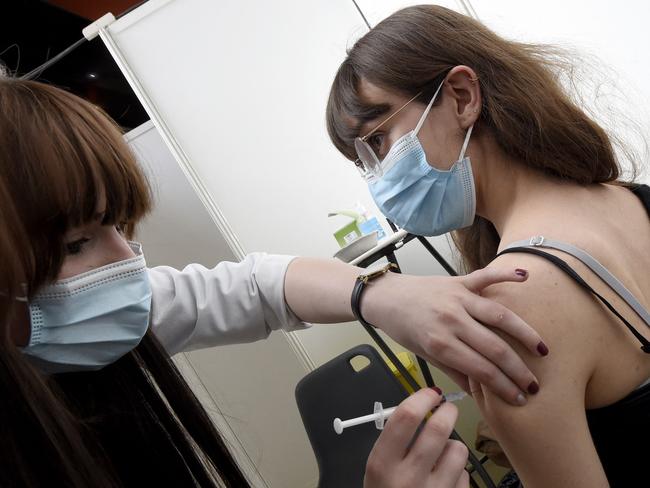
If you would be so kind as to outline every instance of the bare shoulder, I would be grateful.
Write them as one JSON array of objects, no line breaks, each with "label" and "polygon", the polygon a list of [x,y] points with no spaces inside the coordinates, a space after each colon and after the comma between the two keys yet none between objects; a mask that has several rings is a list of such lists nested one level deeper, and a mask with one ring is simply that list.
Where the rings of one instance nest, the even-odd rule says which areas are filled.
[{"label": "bare shoulder", "polygon": [[494,268],[513,267],[526,269],[530,276],[523,283],[501,283],[485,289],[483,295],[508,307],[538,331],[550,350],[550,354],[543,358],[533,356],[506,336],[503,336],[519,353],[539,381],[540,389],[537,394],[528,396],[528,404],[523,407],[514,407],[506,403],[483,386],[472,382],[471,389],[476,403],[526,486],[532,488],[553,486],[596,487],[607,486],[606,479],[590,436],[585,413],[585,392],[598,358],[599,347],[588,330],[590,317],[597,314],[598,308],[592,297],[553,264],[537,256],[517,253],[504,255],[489,265]]},{"label": "bare shoulder", "polygon": [[523,348],[518,349],[535,374],[542,375],[556,373],[558,368],[572,368],[584,375],[582,381],[587,381],[596,363],[600,344],[598,334],[594,334],[593,321],[599,320],[602,309],[588,292],[580,287],[560,269],[542,257],[521,253],[501,255],[488,266],[495,268],[524,268],[530,275],[524,283],[502,283],[490,286],[483,291],[482,295],[504,305],[516,313],[538,331],[552,352],[553,361],[546,361],[525,352]]}]

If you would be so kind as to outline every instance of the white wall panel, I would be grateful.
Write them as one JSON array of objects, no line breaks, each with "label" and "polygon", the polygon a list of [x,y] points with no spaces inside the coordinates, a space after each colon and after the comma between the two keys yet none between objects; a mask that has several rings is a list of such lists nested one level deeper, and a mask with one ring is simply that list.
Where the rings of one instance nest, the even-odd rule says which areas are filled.
[{"label": "white wall panel", "polygon": [[[305,432],[293,396],[294,386],[306,372],[282,335],[274,333],[269,340],[252,344],[226,346],[176,355],[177,362],[201,399],[256,488],[315,487],[318,472],[314,456]],[[186,264],[196,262],[211,267],[223,260],[234,261],[235,257],[151,122],[147,122],[129,133],[126,138],[146,171],[154,189],[156,205],[152,213],[138,229],[138,239],[142,242],[148,266],[169,265],[182,269]]]}]

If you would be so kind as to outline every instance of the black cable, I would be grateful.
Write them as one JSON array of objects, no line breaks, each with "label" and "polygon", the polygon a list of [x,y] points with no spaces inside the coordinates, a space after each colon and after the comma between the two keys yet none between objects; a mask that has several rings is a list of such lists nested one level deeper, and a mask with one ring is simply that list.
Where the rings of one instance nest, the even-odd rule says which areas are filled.
[{"label": "black cable", "polygon": [[[354,287],[352,301],[352,308],[355,316],[375,342],[394,365],[414,392],[419,390],[420,386],[389,347],[378,334],[374,327],[363,318],[358,307],[360,301],[360,297],[363,287]],[[472,474],[475,473],[479,476],[487,488],[496,488],[495,484],[485,469],[482,463],[473,453],[468,446],[468,459],[473,468],[470,472],[470,480],[474,486],[475,482],[472,478]],[[407,237],[417,237],[430,254],[437,260],[450,275],[454,276],[458,275],[454,268],[439,254],[426,238],[407,233]],[[435,385],[426,361],[416,355],[421,370],[428,387],[435,386]],[[397,272],[402,273],[393,250],[387,257],[389,261],[397,266]],[[450,438],[466,444],[457,432],[453,430]],[[388,224],[395,233],[398,230],[394,223],[387,219]],[[405,390],[408,395],[409,392]]]},{"label": "black cable", "polygon": [[[458,276],[457,272],[433,246],[424,236],[420,236],[409,233],[404,240],[405,242],[407,238],[417,238],[420,242],[425,248],[438,262],[449,275],[454,276]],[[386,220],[393,232],[398,232],[398,228],[391,220],[387,219]]]},{"label": "black cable", "polygon": [[[486,455],[485,455],[478,461],[482,464],[483,464],[489,460],[489,457]],[[474,470],[473,466],[468,469],[468,470],[471,474]]]},{"label": "black cable", "polygon": [[139,2],[132,5],[124,11],[118,15],[116,16],[116,20],[126,15],[132,11],[138,8],[142,5],[148,1],[149,0],[143,0]]},{"label": "black cable", "polygon": [[417,236],[417,238],[420,242],[427,250],[438,262],[445,270],[450,276],[458,276],[458,274],[454,268],[443,258],[433,246],[425,237],[421,236]]},{"label": "black cable", "polygon": [[[373,326],[362,318],[358,305],[362,289],[355,286],[355,290],[359,296],[352,298],[352,308],[355,316],[375,342],[394,365],[413,391],[418,391],[421,387],[379,335]],[[476,457],[472,451],[468,447],[468,459],[473,469],[469,473],[472,486],[478,486],[472,476],[473,472],[479,476],[487,488],[496,488],[496,486],[484,467],[481,461]],[[458,274],[455,270],[437,251],[425,237],[408,234],[407,237],[416,237],[427,250],[447,272],[450,276],[457,276]],[[416,355],[421,370],[426,383],[430,387],[435,385],[426,361]],[[393,251],[387,259],[397,266],[397,272],[402,273]],[[466,444],[457,432],[453,430],[450,438]],[[398,230],[394,223],[387,219],[388,224],[395,233]]]},{"label": "black cable", "polygon": [[363,20],[367,26],[370,31],[372,28],[362,11],[358,5],[356,1],[357,0],[352,0],[357,10],[361,16]]},{"label": "black cable", "polygon": [[[416,355],[417,362],[422,373],[425,383],[428,387],[432,387],[436,386],[430,371],[428,367],[428,363],[420,356]],[[394,269],[393,268],[393,272],[401,274],[401,269],[393,250],[386,255],[388,261],[394,264],[398,267]],[[388,221],[391,226],[392,226],[392,222]]]},{"label": "black cable", "polygon": [[[354,316],[362,325],[367,332],[392,363],[393,363],[404,379],[409,385],[414,392],[420,390],[420,386],[412,375],[404,366],[391,349],[379,335],[375,327],[364,319],[360,310],[360,298],[365,285],[365,281],[357,279],[352,293],[351,302],[351,306]],[[468,459],[487,488],[497,488],[484,467],[468,447]],[[454,429],[450,436],[451,439],[458,440],[464,444],[467,445]],[[402,386],[408,395],[409,392]]]},{"label": "black cable", "polygon": [[397,227],[391,220],[387,219],[386,220],[387,222],[390,227],[394,233],[398,232],[399,229]]},{"label": "black cable", "polygon": [[[458,274],[455,271],[447,262],[424,237],[409,234],[409,235],[418,239],[450,275],[456,276]],[[425,382],[428,387],[434,387],[435,383],[428,366],[428,364],[424,359],[417,355],[416,354],[417,361]],[[397,270],[393,272],[402,273],[393,250],[387,256],[388,260],[398,266]],[[393,222],[387,219],[388,224],[394,232],[397,232],[397,228]]]},{"label": "black cable", "polygon": [[428,366],[428,364],[424,359],[417,355],[416,354],[417,361],[421,371],[426,384],[428,387],[432,387],[436,386]]},{"label": "black cable", "polygon": [[67,48],[55,56],[36,68],[24,75],[18,78],[24,80],[29,80],[38,77],[46,69],[57,62],[61,59],[69,54],[87,41],[86,37],[83,37]]},{"label": "black cable", "polygon": [[[362,316],[355,311],[357,318],[371,337],[398,370],[402,376],[407,382],[413,391],[417,391],[421,389],[420,385],[417,382],[404,366],[387,344],[383,340],[372,325],[365,321]],[[487,488],[497,488],[482,464],[468,447],[468,458],[474,469]],[[457,440],[467,445],[454,429],[450,435],[450,439]]]}]

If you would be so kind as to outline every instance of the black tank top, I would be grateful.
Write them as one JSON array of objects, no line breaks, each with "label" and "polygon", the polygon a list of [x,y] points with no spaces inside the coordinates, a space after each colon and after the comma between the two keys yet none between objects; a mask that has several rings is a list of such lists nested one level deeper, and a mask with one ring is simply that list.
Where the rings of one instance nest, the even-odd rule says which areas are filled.
[{"label": "black tank top", "polygon": [[[634,488],[649,485],[645,471],[648,460],[648,444],[650,440],[650,382],[636,389],[620,401],[605,407],[585,411],[592,438],[611,487],[616,488]],[[503,251],[498,255],[514,252],[522,252],[534,254],[546,259],[561,269],[581,286],[591,292],[617,316],[642,344],[642,348],[646,353],[650,353],[650,343],[616,310],[603,297],[599,295],[564,261],[554,255],[530,247],[512,247]],[[629,188],[641,199],[650,217],[650,187],[642,184]]]}]

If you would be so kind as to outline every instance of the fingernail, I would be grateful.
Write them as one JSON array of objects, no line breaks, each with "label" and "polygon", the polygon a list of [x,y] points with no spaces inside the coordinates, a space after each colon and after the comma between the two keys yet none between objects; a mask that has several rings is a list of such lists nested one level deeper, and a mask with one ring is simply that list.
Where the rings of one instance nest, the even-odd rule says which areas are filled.
[{"label": "fingernail", "polygon": [[537,346],[537,351],[541,354],[539,355],[545,356],[549,354],[549,350],[547,346],[546,346],[544,342],[539,342],[539,343]]},{"label": "fingernail", "polygon": [[515,270],[515,274],[522,277],[527,277],[528,275],[528,271],[523,269],[519,269],[519,268]]},{"label": "fingernail", "polygon": [[444,395],[443,394],[442,390],[438,387],[436,386],[434,386],[430,388],[440,395]]},{"label": "fingernail", "polygon": [[534,382],[531,382],[527,389],[528,393],[533,394],[533,395],[538,393],[539,391],[539,385],[536,381],[532,381]]},{"label": "fingernail", "polygon": [[521,393],[517,396],[516,401],[519,406],[523,406],[526,405],[527,401],[525,396]]}]

